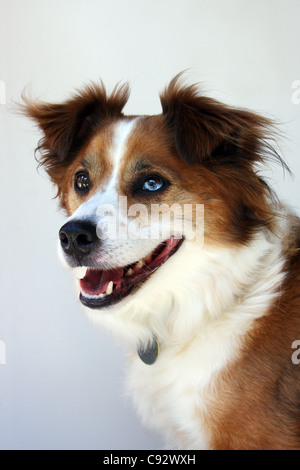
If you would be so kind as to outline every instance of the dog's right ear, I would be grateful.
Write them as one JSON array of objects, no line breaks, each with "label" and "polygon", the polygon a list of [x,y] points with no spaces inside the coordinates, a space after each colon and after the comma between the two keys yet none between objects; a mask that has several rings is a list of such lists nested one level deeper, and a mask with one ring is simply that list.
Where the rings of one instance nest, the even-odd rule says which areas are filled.
[{"label": "dog's right ear", "polygon": [[37,150],[41,153],[40,164],[44,166],[53,182],[57,185],[60,193],[60,184],[62,177],[62,173],[70,163],[92,133],[96,129],[107,119],[122,115],[122,110],[128,100],[129,94],[129,88],[127,84],[115,87],[112,93],[108,95],[102,82],[100,85],[93,83],[89,84],[81,91],[75,94],[68,100],[63,103],[57,104],[52,104],[35,101],[24,93],[22,97],[24,102],[20,107],[22,113],[34,120],[43,133],[43,137],[40,141]]}]

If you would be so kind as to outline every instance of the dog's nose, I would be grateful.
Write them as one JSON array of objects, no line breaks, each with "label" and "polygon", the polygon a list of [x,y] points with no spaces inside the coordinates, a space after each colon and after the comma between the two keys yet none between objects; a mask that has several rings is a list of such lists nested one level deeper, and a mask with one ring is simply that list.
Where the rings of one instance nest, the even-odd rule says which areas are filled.
[{"label": "dog's nose", "polygon": [[66,254],[73,255],[85,255],[90,253],[93,247],[94,242],[97,240],[96,227],[95,225],[89,222],[74,221],[68,222],[62,226],[59,232],[59,237],[62,248]]}]

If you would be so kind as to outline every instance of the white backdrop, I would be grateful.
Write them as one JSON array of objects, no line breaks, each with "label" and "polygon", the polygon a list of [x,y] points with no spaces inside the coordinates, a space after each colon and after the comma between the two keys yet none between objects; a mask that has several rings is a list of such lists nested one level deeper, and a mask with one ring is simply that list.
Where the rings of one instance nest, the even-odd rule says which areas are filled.
[{"label": "white backdrop", "polygon": [[[160,112],[158,93],[176,73],[189,67],[191,81],[201,81],[208,94],[233,105],[250,108],[281,121],[285,137],[281,145],[282,152],[294,172],[295,178],[284,177],[279,167],[268,173],[281,197],[296,209],[300,209],[299,191],[300,171],[300,81],[300,0],[137,0],[0,0],[0,80],[6,81],[7,105],[0,105],[0,240],[0,296],[0,336],[2,356],[0,360],[0,449],[156,449],[164,445],[161,437],[143,428],[129,400],[122,391],[125,363],[125,351],[107,332],[95,330],[84,316],[76,300],[70,275],[60,265],[56,255],[57,232],[64,218],[57,210],[57,201],[51,199],[55,193],[44,174],[38,174],[33,154],[39,135],[30,122],[10,112],[9,108],[13,100],[19,101],[22,89],[30,83],[34,95],[46,100],[60,100],[87,81],[102,78],[110,90],[119,81],[131,81],[132,93],[125,112],[147,114]],[[7,351],[3,359],[3,344]]]}]

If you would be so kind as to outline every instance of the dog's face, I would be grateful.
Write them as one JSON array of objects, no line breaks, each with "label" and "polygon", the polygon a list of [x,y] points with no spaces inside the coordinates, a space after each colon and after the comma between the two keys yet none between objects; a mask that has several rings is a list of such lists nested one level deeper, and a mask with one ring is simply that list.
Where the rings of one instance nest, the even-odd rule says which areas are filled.
[{"label": "dog's face", "polygon": [[89,86],[64,104],[52,105],[27,101],[25,112],[37,121],[44,134],[39,148],[42,152],[42,161],[56,186],[61,202],[69,217],[59,233],[61,254],[71,268],[85,267],[79,281],[80,299],[85,306],[94,309],[116,310],[135,302],[141,306],[147,302],[149,311],[159,304],[165,292],[171,307],[175,292],[191,282],[201,259],[203,243],[210,248],[245,244],[259,228],[273,224],[267,204],[268,187],[254,172],[254,164],[261,161],[261,148],[269,122],[250,112],[232,109],[211,99],[200,96],[195,87],[182,87],[176,77],[161,96],[163,113],[155,116],[124,116],[121,111],[128,98],[128,88],[118,88],[108,97],[103,87]]},{"label": "dog's face", "polygon": [[170,135],[166,134],[161,117],[135,117],[112,120],[97,132],[70,166],[66,174],[64,199],[64,203],[70,216],[67,222],[60,230],[61,249],[68,264],[73,267],[84,266],[88,268],[85,275],[80,282],[80,300],[86,306],[97,309],[114,305],[143,287],[156,270],[178,251],[186,235],[184,229],[182,208],[188,204],[191,210],[195,204],[196,196],[193,192],[186,171],[187,165],[179,157],[175,158]]}]

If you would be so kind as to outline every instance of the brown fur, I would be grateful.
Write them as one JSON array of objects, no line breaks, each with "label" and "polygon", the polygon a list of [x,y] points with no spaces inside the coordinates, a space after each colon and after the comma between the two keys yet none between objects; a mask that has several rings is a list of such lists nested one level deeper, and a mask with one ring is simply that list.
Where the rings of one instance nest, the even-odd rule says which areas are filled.
[{"label": "brown fur", "polygon": [[[182,173],[181,182],[195,198],[193,202],[205,204],[207,217],[205,221],[207,229],[206,236],[216,243],[246,243],[254,231],[263,226],[272,229],[273,216],[268,199],[273,195],[266,184],[256,173],[253,165],[261,162],[268,157],[273,157],[285,165],[267,141],[273,138],[272,123],[265,118],[248,111],[234,109],[209,98],[201,96],[195,86],[182,86],[179,75],[173,79],[161,97],[163,115],[146,117],[140,126],[131,146],[130,156],[140,157],[141,149],[134,153],[140,144],[145,146],[145,158],[148,154],[152,161],[159,160],[160,165],[165,161],[166,169],[176,165],[178,172]],[[72,204],[66,200],[64,188],[69,187],[71,174],[74,169],[73,163],[81,160],[86,156],[84,150],[96,136],[101,136],[104,127],[109,128],[116,120],[125,118],[121,111],[128,98],[128,86],[116,87],[109,97],[103,85],[91,84],[63,104],[36,103],[25,97],[24,112],[36,122],[45,135],[37,148],[41,153],[41,161],[52,180],[57,186],[62,205],[70,213],[76,206],[76,196],[72,198]],[[94,150],[103,164],[105,160],[102,150],[105,141],[109,146],[109,137],[105,136],[103,142]],[[189,203],[184,196],[182,202]]]},{"label": "brown fur", "polygon": [[[94,137],[85,144],[72,163],[68,166],[63,175],[61,181],[62,181],[60,195],[63,207],[66,209],[68,215],[71,215],[85,199],[89,198],[97,190],[105,185],[112,171],[112,166],[107,154],[112,144],[113,121],[109,121],[106,125],[102,125]],[[80,195],[73,189],[74,179],[74,175],[81,170],[88,170],[91,183],[91,187],[89,193],[85,196]]]},{"label": "brown fur", "polygon": [[44,134],[37,149],[41,154],[40,164],[44,165],[51,179],[58,189],[58,195],[61,196],[66,171],[83,147],[101,127],[114,118],[122,116],[122,110],[128,100],[129,94],[128,86],[115,87],[111,95],[108,95],[103,84],[99,85],[92,83],[62,104],[52,104],[34,101],[24,94],[23,99],[25,104],[21,106],[21,111],[35,121]]},{"label": "brown fur", "polygon": [[300,272],[300,224],[298,220],[298,241],[291,244],[291,249],[296,252],[288,262],[286,268],[288,274],[282,286],[282,294],[270,310],[267,315],[257,320],[252,332],[248,335],[243,346],[242,357],[232,366],[221,373],[213,390],[209,390],[207,394],[207,401],[210,405],[207,420],[211,429],[212,445],[215,449],[244,449],[269,450],[300,449],[300,366],[292,362],[292,344],[296,339],[300,339],[300,299],[299,294]]},{"label": "brown fur", "polygon": [[[161,95],[162,115],[141,117],[134,133],[128,140],[122,172],[124,178],[119,183],[119,193],[128,196],[128,203],[205,204],[205,243],[218,244],[246,244],[257,230],[274,230],[274,195],[268,186],[259,176],[256,166],[270,157],[285,165],[269,143],[274,138],[272,123],[267,119],[249,111],[235,109],[201,95],[195,86],[183,86],[177,75]],[[300,449],[300,390],[299,367],[291,362],[292,342],[300,338],[300,299],[299,295],[300,273],[300,241],[299,220],[295,218],[292,232],[284,243],[287,273],[280,297],[265,316],[255,321],[254,328],[244,341],[241,357],[232,366],[221,373],[212,389],[207,390],[208,414],[205,418],[211,431],[212,447],[216,449]],[[103,86],[92,84],[63,104],[36,103],[27,99],[23,111],[37,122],[44,135],[38,148],[42,153],[41,164],[45,166],[53,182],[57,185],[62,204],[70,215],[85,198],[71,190],[76,172],[83,168],[89,169],[92,188],[88,197],[98,188],[104,187],[112,169],[105,154],[111,143],[113,127],[118,120],[127,118],[121,112],[128,98],[128,87],[117,87],[109,97]],[[135,196],[131,190],[139,177],[155,171],[164,176],[172,183],[163,195]]]}]

